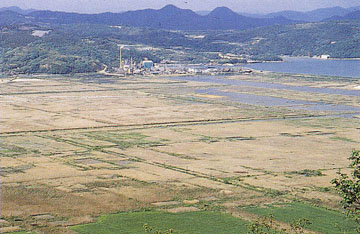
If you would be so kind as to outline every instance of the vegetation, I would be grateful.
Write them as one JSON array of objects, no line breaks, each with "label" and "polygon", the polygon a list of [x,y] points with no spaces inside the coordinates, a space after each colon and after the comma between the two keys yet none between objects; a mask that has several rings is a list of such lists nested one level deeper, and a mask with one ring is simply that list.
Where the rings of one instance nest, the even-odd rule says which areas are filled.
[{"label": "vegetation", "polygon": [[313,56],[317,55],[328,54],[332,57],[337,58],[351,58],[360,57],[360,48],[353,45],[359,44],[359,33],[360,21],[332,21],[325,22],[289,25],[279,25],[263,28],[257,28],[245,31],[235,32],[222,32],[212,36],[217,38],[217,40],[222,40],[234,42],[243,43],[242,48],[247,54],[256,56],[264,54],[273,55],[304,56]]},{"label": "vegetation", "polygon": [[122,213],[100,217],[96,223],[76,226],[72,227],[73,230],[85,234],[100,233],[104,234],[117,233],[121,233],[136,234],[144,232],[143,225],[147,223],[147,227],[155,227],[159,230],[168,230],[172,229],[173,233],[192,234],[196,233],[201,234],[214,234],[223,233],[232,234],[247,233],[247,222],[234,217],[229,214],[225,214],[217,212],[210,212],[206,211],[196,212],[174,213],[169,213],[154,211],[149,212],[144,212]]},{"label": "vegetation", "polygon": [[[108,33],[101,29],[104,26],[76,25],[54,27],[50,33],[40,38],[31,37],[31,30],[27,31],[23,31],[18,28],[13,28],[6,30],[10,34],[4,33],[0,33],[0,37],[5,37],[0,43],[3,55],[0,59],[2,66],[1,71],[12,71],[18,73],[44,73],[61,74],[76,73],[95,72],[103,69],[105,65],[109,67],[118,66],[119,56],[119,48],[118,44],[123,44],[118,40],[111,40],[110,36],[116,36],[109,33],[113,30],[108,26]],[[145,58],[159,62],[158,58],[149,52],[145,51],[138,51],[133,49],[123,50],[123,58],[128,58],[133,57],[134,61],[139,62]],[[81,31],[89,31],[85,36]]]},{"label": "vegetation", "polygon": [[[209,62],[216,60],[220,63],[243,63],[250,59],[262,61],[281,61],[280,55],[293,56],[309,56],[327,54],[335,58],[353,58],[360,57],[360,47],[354,46],[360,43],[360,21],[333,21],[328,22],[288,25],[279,25],[242,31],[171,31],[147,28],[137,28],[124,26],[114,27],[106,25],[86,24],[76,24],[40,26],[36,25],[8,25],[0,27],[0,70],[4,72],[29,73],[58,73],[63,74],[72,73],[93,72],[101,70],[106,66],[110,69],[118,66],[119,57],[118,44],[127,45],[123,51],[123,58],[128,60],[131,56],[138,63],[145,58],[158,62],[162,60],[189,63]],[[50,31],[49,33],[41,37],[32,36],[34,30]],[[236,55],[224,60],[219,57],[219,53]],[[202,37],[193,37],[200,34]]]},{"label": "vegetation", "polygon": [[150,227],[149,225],[145,224],[144,223],[144,228],[145,234],[170,234],[174,232],[174,230],[173,229],[169,229],[164,231],[159,230],[155,230],[154,227]]},{"label": "vegetation", "polygon": [[289,230],[285,228],[281,228],[279,224],[275,223],[274,216],[271,214],[267,215],[269,216],[264,216],[259,218],[248,226],[249,230],[248,234],[301,234],[305,233],[305,228],[312,223],[308,220],[304,218],[297,220],[293,220],[290,225],[290,229]]},{"label": "vegetation", "polygon": [[273,205],[266,207],[250,207],[246,208],[246,211],[254,213],[258,215],[265,216],[273,214],[276,219],[282,222],[288,223],[292,223],[294,219],[297,220],[303,220],[304,218],[311,221],[311,224],[307,225],[307,229],[323,233],[334,233],[334,229],[335,231],[340,233],[345,232],[349,234],[359,233],[354,230],[356,228],[356,224],[354,221],[347,219],[344,215],[339,212],[309,205],[304,203],[294,202],[295,203]]},{"label": "vegetation", "polygon": [[354,150],[349,158],[351,161],[350,167],[352,171],[350,176],[346,174],[339,172],[339,178],[333,179],[331,184],[334,184],[336,189],[338,190],[342,197],[341,203],[346,212],[347,216],[351,217],[358,224],[357,231],[360,232],[360,151]]},{"label": "vegetation", "polygon": [[[233,233],[264,234],[302,234],[307,229],[323,233],[343,232],[348,234],[357,233],[353,228],[356,226],[354,222],[346,220],[344,216],[337,212],[300,203],[292,203],[264,208],[256,207],[250,207],[245,209],[260,216],[256,221],[249,223],[234,217],[229,214],[225,214],[218,212],[201,211],[197,212],[173,213],[154,211],[135,212],[114,214],[100,217],[96,223],[80,225],[72,227],[72,230],[85,234],[100,233],[125,233],[168,234],[172,233],[183,234],[192,234],[196,233],[200,234],[223,233],[229,234]],[[288,223],[289,227],[280,226],[277,221]]]},{"label": "vegetation", "polygon": [[[260,217],[255,221],[247,225],[248,229],[248,234],[301,234],[305,233],[305,228],[311,223],[309,220],[305,219],[294,220],[290,225],[289,229],[284,228],[280,228],[280,225],[276,223],[272,214],[268,216]],[[175,233],[182,234],[186,232],[179,232],[172,229],[160,230],[154,227],[147,224],[144,224],[143,226],[145,234],[170,234]],[[207,233],[198,229],[191,232],[192,234],[197,233]],[[222,227],[224,228],[221,233],[228,233],[229,227]],[[214,231],[210,233],[215,233]]]},{"label": "vegetation", "polygon": [[329,138],[333,140],[338,140],[343,141],[356,143],[357,142],[349,138],[345,137],[340,137],[337,136]]},{"label": "vegetation", "polygon": [[305,170],[297,171],[290,172],[290,174],[295,174],[302,175],[307,177],[318,176],[323,176],[324,174],[319,170],[315,170],[303,169]]}]

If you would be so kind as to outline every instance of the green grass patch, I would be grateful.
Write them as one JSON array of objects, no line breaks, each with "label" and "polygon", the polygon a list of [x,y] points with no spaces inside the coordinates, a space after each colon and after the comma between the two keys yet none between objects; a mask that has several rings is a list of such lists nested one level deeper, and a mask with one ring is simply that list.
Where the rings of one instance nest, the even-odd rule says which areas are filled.
[{"label": "green grass patch", "polygon": [[305,170],[297,171],[293,171],[288,174],[293,174],[302,175],[307,177],[320,176],[324,176],[324,175],[320,170],[316,170],[304,169]]},{"label": "green grass patch", "polygon": [[202,137],[198,140],[201,142],[210,143],[208,144],[218,142],[222,139],[220,138],[208,136],[200,136]]},{"label": "green grass patch", "polygon": [[355,222],[348,219],[340,212],[330,210],[323,208],[317,207],[307,204],[296,202],[293,203],[280,205],[276,205],[265,207],[249,207],[245,208],[246,211],[260,215],[264,216],[266,215],[273,214],[276,220],[283,222],[290,223],[294,220],[297,220],[302,218],[306,218],[310,220],[312,224],[308,226],[308,229],[318,232],[323,233],[330,233],[334,234],[337,233],[358,234],[355,230],[357,226]]},{"label": "green grass patch", "polygon": [[244,179],[242,179],[242,178],[238,176],[239,177],[227,177],[223,178],[222,177],[223,183],[228,184],[236,184]]},{"label": "green grass patch", "polygon": [[334,137],[329,138],[332,140],[335,140],[348,142],[357,143],[357,142],[349,138],[344,137],[340,137],[336,136]]},{"label": "green grass patch", "polygon": [[100,217],[96,223],[74,226],[71,229],[80,233],[87,234],[140,234],[144,233],[144,224],[147,224],[157,230],[164,230],[173,229],[175,233],[190,234],[218,234],[222,233],[231,234],[247,233],[247,222],[234,217],[229,214],[225,214],[218,212],[212,212],[206,211],[182,213],[168,213],[157,211],[152,211],[150,212],[144,212],[122,213],[104,216]]},{"label": "green grass patch", "polygon": [[160,145],[164,145],[164,141],[165,142],[169,141],[166,139],[160,139],[155,141],[153,140],[148,140],[149,136],[146,136],[140,133],[129,133],[109,132],[100,132],[95,133],[90,133],[85,135],[88,137],[97,140],[105,141],[110,142],[116,145],[120,148],[124,149],[134,147],[136,146],[141,147],[148,147]]},{"label": "green grass patch", "polygon": [[[28,151],[25,148],[14,145],[9,145],[0,143],[0,155],[8,157],[11,157],[16,156],[20,154],[26,153]],[[2,140],[0,137],[0,141]]]},{"label": "green grass patch", "polygon": [[289,123],[296,126],[301,126],[315,128],[325,128],[329,130],[329,129],[348,128],[354,128],[354,126],[358,126],[360,122],[360,120],[359,119],[339,118],[331,118],[326,117],[322,118],[317,118],[301,119],[297,119],[289,120],[288,123]]}]

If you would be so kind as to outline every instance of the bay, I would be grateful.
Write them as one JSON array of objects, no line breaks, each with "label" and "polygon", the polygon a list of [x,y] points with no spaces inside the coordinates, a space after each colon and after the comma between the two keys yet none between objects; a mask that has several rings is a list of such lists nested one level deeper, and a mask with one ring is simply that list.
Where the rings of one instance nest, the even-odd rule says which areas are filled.
[{"label": "bay", "polygon": [[303,57],[299,58],[286,57],[283,62],[274,62],[258,63],[246,65],[246,67],[251,68],[257,70],[279,72],[285,73],[308,74],[316,75],[335,76],[347,77],[360,78],[360,60],[348,60],[326,59],[328,60],[321,59],[307,58]]}]

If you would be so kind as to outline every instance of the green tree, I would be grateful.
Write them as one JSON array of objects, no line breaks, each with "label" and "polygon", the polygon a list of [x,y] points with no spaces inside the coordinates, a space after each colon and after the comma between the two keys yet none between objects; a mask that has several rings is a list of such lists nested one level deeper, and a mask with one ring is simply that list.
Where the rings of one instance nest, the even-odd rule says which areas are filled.
[{"label": "green tree", "polygon": [[304,234],[305,232],[305,228],[311,224],[311,223],[308,219],[304,218],[297,220],[293,220],[290,224],[290,229],[281,228],[279,224],[275,222],[275,218],[271,213],[267,216],[259,217],[257,220],[248,225],[248,234]]},{"label": "green tree", "polygon": [[353,218],[358,224],[357,231],[360,231],[360,151],[354,150],[349,158],[351,162],[349,166],[352,170],[350,175],[344,174],[339,171],[339,177],[332,180],[331,183],[335,185],[335,187],[339,192],[342,196],[341,204],[345,210],[348,217]]},{"label": "green tree", "polygon": [[144,224],[144,228],[145,234],[170,234],[174,233],[174,230],[172,229],[164,230],[166,231],[157,230],[147,224]]}]

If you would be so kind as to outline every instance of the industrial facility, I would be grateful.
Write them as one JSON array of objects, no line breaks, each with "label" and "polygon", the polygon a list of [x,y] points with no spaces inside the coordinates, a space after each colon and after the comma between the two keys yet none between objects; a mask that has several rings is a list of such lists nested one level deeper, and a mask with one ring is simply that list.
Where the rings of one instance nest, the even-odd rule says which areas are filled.
[{"label": "industrial facility", "polygon": [[147,58],[143,58],[141,62],[136,62],[132,57],[124,59],[122,54],[122,50],[125,46],[120,44],[119,49],[119,66],[112,69],[116,74],[121,76],[136,75],[169,75],[174,74],[187,75],[185,74],[194,75],[206,74],[211,75],[221,74],[238,73],[251,73],[248,68],[245,70],[241,67],[236,67],[231,64],[227,64],[214,66],[215,65],[197,64],[169,64],[165,62],[159,63],[155,63]]}]

